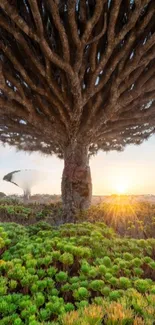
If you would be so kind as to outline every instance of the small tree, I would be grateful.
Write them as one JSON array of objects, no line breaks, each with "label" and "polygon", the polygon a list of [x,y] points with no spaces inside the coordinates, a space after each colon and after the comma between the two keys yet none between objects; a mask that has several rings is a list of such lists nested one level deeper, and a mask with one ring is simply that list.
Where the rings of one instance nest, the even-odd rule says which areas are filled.
[{"label": "small tree", "polygon": [[121,150],[129,143],[139,144],[153,133],[155,129],[155,0],[149,0],[0,0],[0,130],[0,140],[21,149],[31,151],[40,151],[46,154],[56,154],[60,158],[64,158],[64,168],[62,182],[62,198],[68,221],[73,221],[74,209],[83,209],[88,207],[90,203],[92,190],[89,163],[89,157],[100,149],[105,151],[114,150]]}]

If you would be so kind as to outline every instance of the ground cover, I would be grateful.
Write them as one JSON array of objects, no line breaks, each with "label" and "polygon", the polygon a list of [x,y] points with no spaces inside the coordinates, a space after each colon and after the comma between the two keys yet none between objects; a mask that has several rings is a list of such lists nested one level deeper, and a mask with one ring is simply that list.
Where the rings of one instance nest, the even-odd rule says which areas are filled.
[{"label": "ground cover", "polygon": [[111,228],[109,228],[103,223],[92,224],[87,222],[79,224],[68,224],[57,227],[52,226],[44,222],[24,227],[15,223],[0,223],[0,325],[18,325],[22,324],[37,325],[41,324],[84,325],[89,325],[111,324],[115,325],[140,324],[153,325],[155,318],[155,239],[140,240],[118,237]]},{"label": "ground cover", "polygon": [[[155,237],[155,204],[151,204],[147,202],[130,202],[127,196],[124,198],[119,196],[112,199],[111,202],[98,204],[99,205],[93,205],[86,211],[77,213],[77,217],[76,218],[77,222],[90,221],[88,222],[94,223],[97,221],[103,222],[107,225],[113,228],[119,235],[124,236],[129,236],[129,237],[145,239]],[[61,225],[64,221],[63,219],[62,206],[61,202],[57,202],[48,204],[31,203],[25,204],[17,200],[5,198],[1,198],[0,201],[0,222],[15,222],[19,224],[26,225],[34,224],[39,221],[45,221],[53,225]]]}]

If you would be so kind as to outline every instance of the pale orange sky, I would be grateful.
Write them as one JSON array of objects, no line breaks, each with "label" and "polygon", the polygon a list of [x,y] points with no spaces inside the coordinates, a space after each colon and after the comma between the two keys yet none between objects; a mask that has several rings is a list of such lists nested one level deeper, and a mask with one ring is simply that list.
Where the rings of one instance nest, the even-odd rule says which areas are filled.
[{"label": "pale orange sky", "polygon": [[[93,187],[93,195],[103,195],[112,194],[117,192],[118,187],[125,187],[127,193],[134,194],[155,194],[155,135],[146,142],[139,146],[127,146],[123,153],[112,152],[108,153],[100,152],[95,157],[91,158],[90,163],[92,175]],[[13,148],[5,147],[0,146],[0,190],[8,194],[14,194],[12,193],[22,194],[22,190],[14,185],[1,180],[5,174],[14,170],[23,169],[35,169],[47,172],[47,178],[42,182],[33,188],[32,193],[40,193],[59,194],[61,187],[60,188],[63,165],[63,161],[55,157],[46,157],[38,153],[34,153],[30,155],[28,153],[18,152]]]}]

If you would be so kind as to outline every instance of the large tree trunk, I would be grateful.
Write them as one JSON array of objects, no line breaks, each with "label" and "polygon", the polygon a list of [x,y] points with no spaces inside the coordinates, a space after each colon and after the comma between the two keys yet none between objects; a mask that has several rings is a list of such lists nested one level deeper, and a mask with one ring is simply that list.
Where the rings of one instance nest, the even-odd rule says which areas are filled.
[{"label": "large tree trunk", "polygon": [[88,151],[87,147],[82,144],[76,144],[68,146],[65,151],[64,156],[64,167],[62,181],[62,196],[64,216],[65,222],[76,222],[76,214],[80,211],[86,209],[90,206],[92,194],[92,188],[90,168],[89,166]]}]

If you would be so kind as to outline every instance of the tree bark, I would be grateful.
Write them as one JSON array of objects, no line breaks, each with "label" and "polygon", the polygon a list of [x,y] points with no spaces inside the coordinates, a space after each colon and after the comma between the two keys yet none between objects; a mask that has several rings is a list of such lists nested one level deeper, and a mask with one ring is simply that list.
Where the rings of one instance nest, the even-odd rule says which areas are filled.
[{"label": "tree bark", "polygon": [[87,147],[80,143],[76,143],[73,145],[69,145],[66,149],[64,155],[64,167],[61,187],[62,193],[62,197],[64,216],[64,222],[71,222],[76,223],[76,214],[82,210],[86,209],[90,206],[92,194],[92,186],[90,169],[89,164],[88,151]]}]

